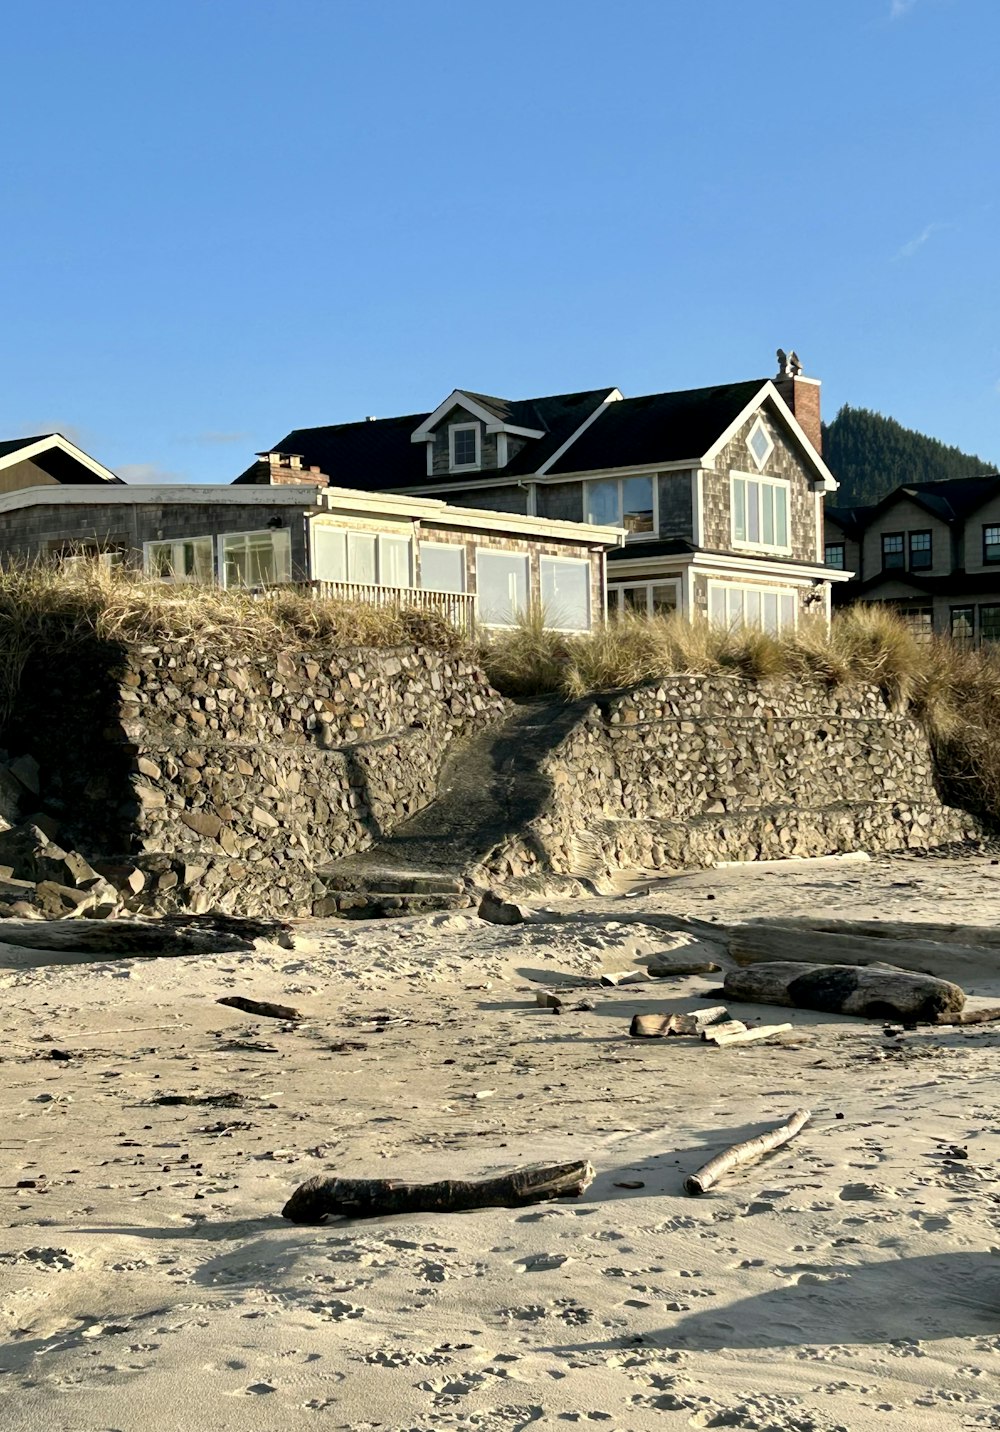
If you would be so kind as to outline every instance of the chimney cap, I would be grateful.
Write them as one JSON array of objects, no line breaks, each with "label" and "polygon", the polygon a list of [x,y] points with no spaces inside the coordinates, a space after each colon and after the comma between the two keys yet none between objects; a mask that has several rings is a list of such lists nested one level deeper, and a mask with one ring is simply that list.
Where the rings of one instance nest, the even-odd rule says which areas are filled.
[{"label": "chimney cap", "polygon": [[366,415],[365,420],[367,422],[374,422],[378,420],[375,415]]}]

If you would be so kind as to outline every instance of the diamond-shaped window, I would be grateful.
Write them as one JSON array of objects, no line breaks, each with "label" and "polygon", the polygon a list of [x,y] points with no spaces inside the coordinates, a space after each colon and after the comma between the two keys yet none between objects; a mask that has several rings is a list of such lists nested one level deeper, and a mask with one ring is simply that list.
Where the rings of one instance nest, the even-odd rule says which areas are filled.
[{"label": "diamond-shaped window", "polygon": [[758,418],[748,438],[748,446],[757,466],[758,470],[762,469],[773,450],[774,445],[761,420]]}]

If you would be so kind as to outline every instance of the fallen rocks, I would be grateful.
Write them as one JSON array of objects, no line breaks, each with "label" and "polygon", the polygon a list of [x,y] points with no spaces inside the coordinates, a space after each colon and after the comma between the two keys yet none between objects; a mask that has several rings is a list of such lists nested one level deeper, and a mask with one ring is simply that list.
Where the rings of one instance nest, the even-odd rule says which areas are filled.
[{"label": "fallen rocks", "polygon": [[916,974],[890,966],[817,965],[807,962],[762,963],[726,973],[723,990],[730,1000],[807,1008],[825,1012],[876,1018],[936,1022],[940,1017],[958,1014],[965,1004],[965,993],[959,986],[932,976]]}]

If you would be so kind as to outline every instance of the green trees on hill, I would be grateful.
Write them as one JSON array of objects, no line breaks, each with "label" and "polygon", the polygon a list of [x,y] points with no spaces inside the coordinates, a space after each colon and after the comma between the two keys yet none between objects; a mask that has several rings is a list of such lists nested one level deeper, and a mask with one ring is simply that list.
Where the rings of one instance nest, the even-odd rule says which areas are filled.
[{"label": "green trees on hill", "polygon": [[831,499],[836,506],[859,506],[875,503],[901,484],[972,477],[996,471],[996,465],[905,427],[894,420],[872,411],[845,405],[840,409],[832,423],[823,425],[823,453],[825,461],[840,482],[840,489]]}]

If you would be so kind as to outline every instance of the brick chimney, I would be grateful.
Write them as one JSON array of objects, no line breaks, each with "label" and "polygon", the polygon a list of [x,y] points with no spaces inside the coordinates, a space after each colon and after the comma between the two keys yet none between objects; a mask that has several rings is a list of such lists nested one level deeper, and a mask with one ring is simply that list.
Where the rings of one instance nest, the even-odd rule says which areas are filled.
[{"label": "brick chimney", "polygon": [[257,454],[257,460],[251,481],[255,485],[325,487],[329,485],[328,476],[317,466],[303,467],[301,455],[270,451]]},{"label": "brick chimney", "polygon": [[822,441],[820,395],[821,381],[803,376],[801,363],[795,353],[777,349],[779,369],[773,384],[790,408],[818,454],[822,455]]}]

